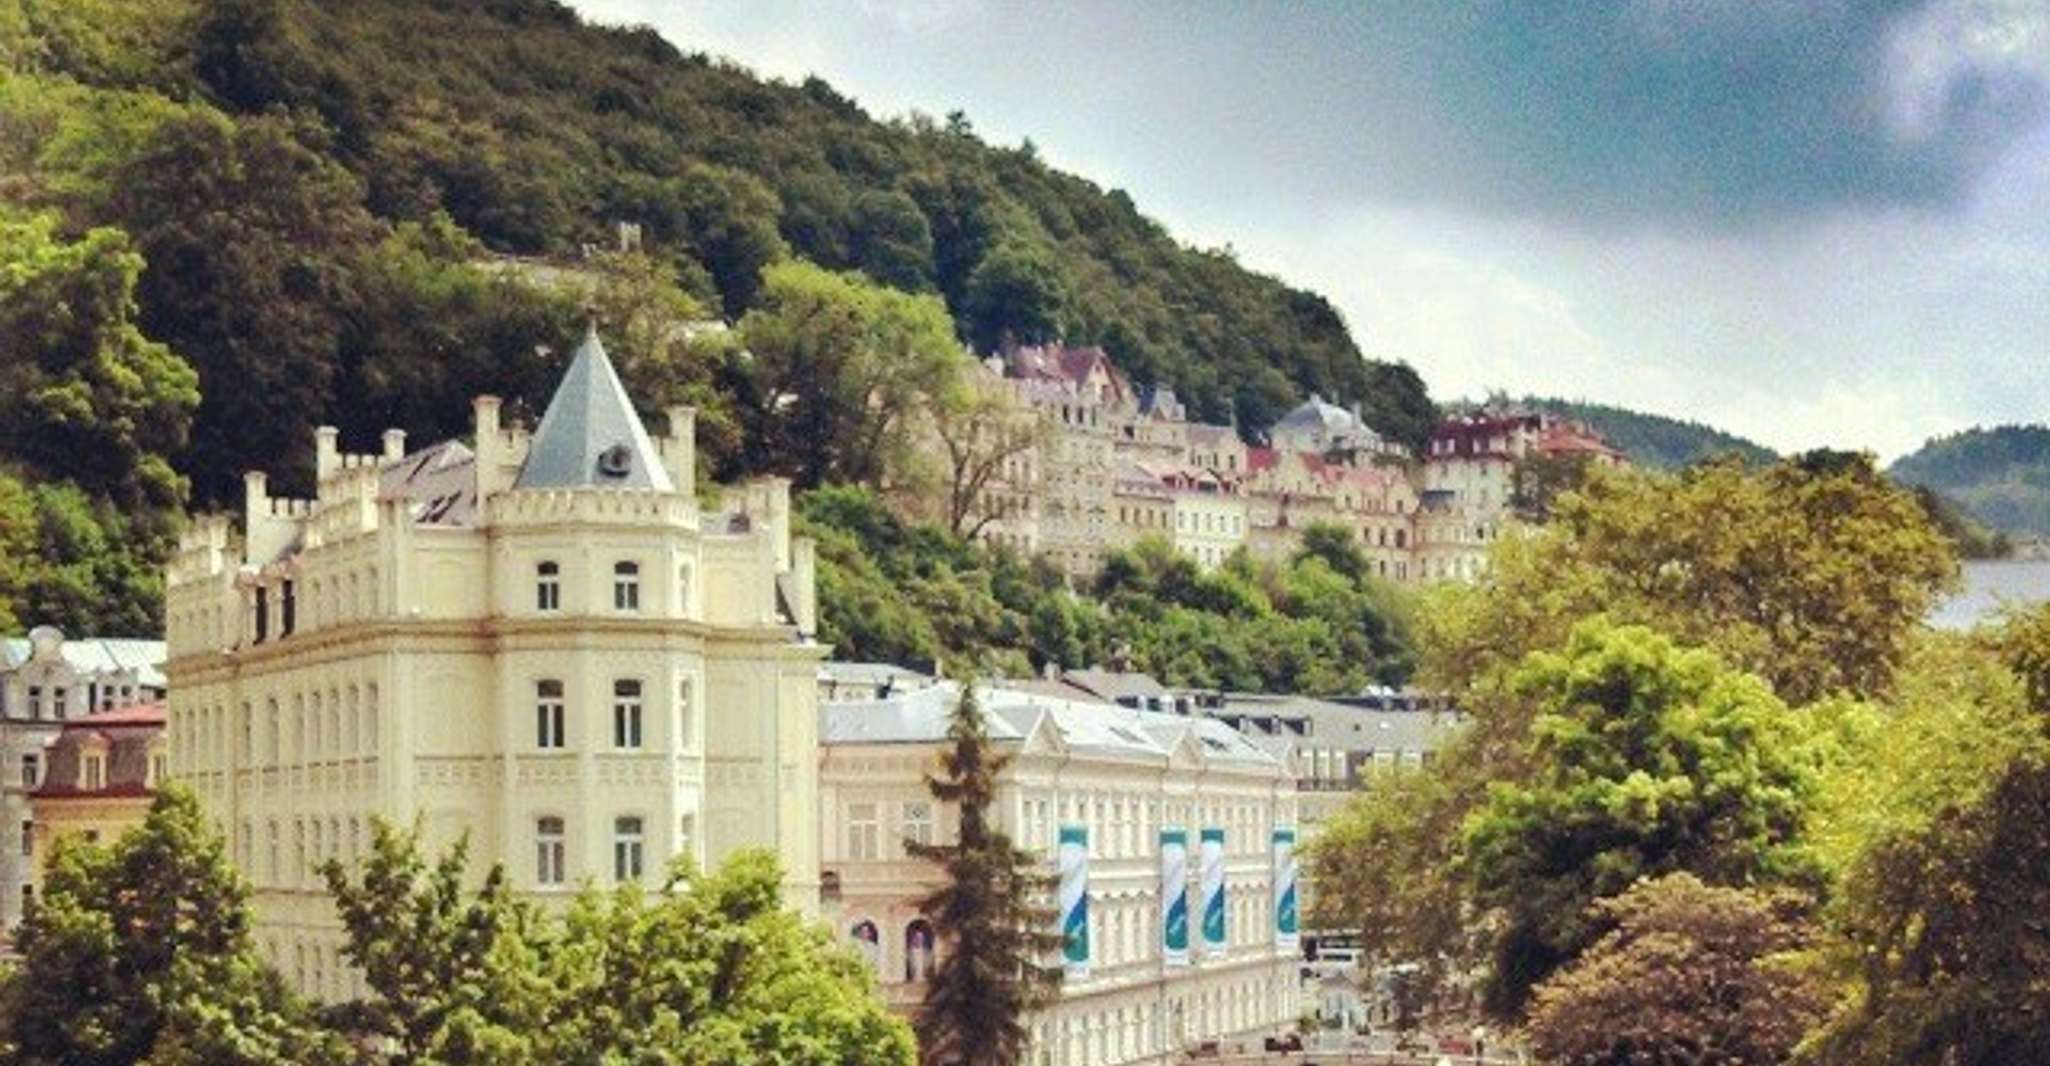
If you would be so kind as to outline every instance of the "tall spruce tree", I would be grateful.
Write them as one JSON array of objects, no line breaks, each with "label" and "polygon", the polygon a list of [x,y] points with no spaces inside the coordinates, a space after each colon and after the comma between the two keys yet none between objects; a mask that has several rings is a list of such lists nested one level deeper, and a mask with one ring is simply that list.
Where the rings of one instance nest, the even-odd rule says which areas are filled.
[{"label": "tall spruce tree", "polygon": [[1009,760],[993,751],[972,680],[967,678],[951,715],[948,736],[953,746],[943,758],[944,776],[928,774],[927,785],[935,800],[959,808],[959,832],[954,844],[905,843],[911,855],[940,865],[947,877],[944,884],[920,901],[920,911],[934,926],[942,947],[915,1024],[922,1061],[929,1066],[1009,1066],[1022,1060],[1028,1037],[1022,1015],[1051,1001],[1060,983],[1061,969],[1043,961],[1063,940],[1052,928],[1056,912],[1043,902],[1055,884],[1037,855],[1018,847],[992,820],[997,777]]}]

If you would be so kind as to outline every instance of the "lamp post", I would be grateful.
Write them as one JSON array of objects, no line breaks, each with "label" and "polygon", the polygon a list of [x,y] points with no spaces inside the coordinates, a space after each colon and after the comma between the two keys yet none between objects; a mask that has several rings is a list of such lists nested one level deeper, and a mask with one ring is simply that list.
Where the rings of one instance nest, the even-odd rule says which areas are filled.
[{"label": "lamp post", "polygon": [[1474,1050],[1474,1061],[1477,1065],[1484,1061],[1485,1041],[1488,1035],[1485,1027],[1477,1024],[1471,1031]]}]

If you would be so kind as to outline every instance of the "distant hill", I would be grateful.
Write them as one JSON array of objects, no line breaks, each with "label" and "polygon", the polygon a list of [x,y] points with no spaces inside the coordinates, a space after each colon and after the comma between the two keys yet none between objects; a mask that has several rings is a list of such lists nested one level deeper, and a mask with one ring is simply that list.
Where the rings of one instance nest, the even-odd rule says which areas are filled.
[{"label": "distant hill", "polygon": [[1984,524],[2011,535],[2050,536],[2050,427],[2039,425],[2005,425],[1988,428],[1981,427],[1933,439],[1919,449],[1895,462],[1888,471],[1899,481],[1931,489],[1952,500]]},{"label": "distant hill", "polygon": [[1612,445],[1624,451],[1633,462],[1662,469],[1677,469],[1712,456],[1734,453],[1752,462],[1768,462],[1777,457],[1773,451],[1753,441],[1698,422],[1634,411],[1614,406],[1553,398],[1527,397],[1520,402],[1524,406],[1583,421],[1602,433]]}]

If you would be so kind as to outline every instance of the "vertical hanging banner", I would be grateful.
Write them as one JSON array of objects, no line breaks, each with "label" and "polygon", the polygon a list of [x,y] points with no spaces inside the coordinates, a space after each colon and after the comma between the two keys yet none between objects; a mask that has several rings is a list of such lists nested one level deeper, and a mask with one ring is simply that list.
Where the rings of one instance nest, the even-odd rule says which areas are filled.
[{"label": "vertical hanging banner", "polygon": [[1162,942],[1161,946],[1163,962],[1169,966],[1186,966],[1189,960],[1188,854],[1186,829],[1162,829],[1160,836],[1160,889]]},{"label": "vertical hanging banner", "polygon": [[1064,825],[1059,830],[1057,858],[1058,870],[1057,901],[1063,939],[1062,955],[1066,976],[1073,978],[1086,977],[1089,969],[1090,953],[1088,915],[1088,854],[1087,831],[1085,826]]},{"label": "vertical hanging banner", "polygon": [[1294,828],[1277,828],[1272,831],[1273,869],[1273,882],[1272,889],[1275,911],[1275,944],[1286,949],[1299,944],[1298,916],[1298,866],[1294,850],[1296,834]]},{"label": "vertical hanging banner", "polygon": [[1223,954],[1227,944],[1224,855],[1225,830],[1213,827],[1201,829],[1199,849],[1201,922],[1202,940],[1205,954]]}]

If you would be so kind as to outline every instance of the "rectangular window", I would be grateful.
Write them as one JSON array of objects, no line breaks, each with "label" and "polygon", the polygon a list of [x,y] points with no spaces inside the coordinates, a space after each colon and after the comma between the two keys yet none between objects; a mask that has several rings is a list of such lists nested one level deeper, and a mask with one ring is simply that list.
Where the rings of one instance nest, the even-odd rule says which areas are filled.
[{"label": "rectangular window", "polygon": [[34,824],[32,820],[23,820],[21,824],[21,840],[20,851],[23,856],[32,856],[34,848]]},{"label": "rectangular window", "polygon": [[259,586],[254,591],[253,617],[254,625],[254,643],[261,643],[267,639],[269,620],[269,607],[268,592],[266,588]]},{"label": "rectangular window", "polygon": [[565,745],[565,712],[563,683],[559,680],[548,679],[538,681],[536,685],[536,730],[537,747],[544,749],[562,749]]},{"label": "rectangular window", "polygon": [[40,779],[40,764],[39,755],[34,753],[26,753],[20,757],[20,776],[22,788],[32,789],[38,786]]},{"label": "rectangular window", "polygon": [[28,712],[31,719],[39,719],[43,718],[42,707],[42,688],[38,686],[28,686]]},{"label": "rectangular window", "polygon": [[635,680],[617,680],[614,686],[614,723],[615,747],[622,749],[639,749],[642,745],[642,717],[641,684]]},{"label": "rectangular window", "polygon": [[55,718],[62,719],[67,718],[67,690],[63,687],[52,687],[52,705]]},{"label": "rectangular window", "polygon": [[621,562],[614,565],[614,581],[613,588],[615,609],[622,611],[638,611],[640,607],[639,588],[639,573],[638,564],[631,562]]},{"label": "rectangular window", "polygon": [[932,805],[925,801],[906,802],[902,806],[902,828],[905,841],[923,845],[931,845],[934,831]]},{"label": "rectangular window", "polygon": [[280,637],[289,636],[294,632],[296,620],[296,608],[295,583],[288,579],[282,582],[281,591],[281,614]]},{"label": "rectangular window", "polygon": [[536,606],[539,611],[550,612],[560,610],[560,584],[559,565],[551,561],[544,561],[537,564],[536,571]]},{"label": "rectangular window", "polygon": [[695,725],[694,718],[694,683],[692,678],[685,678],[679,683],[678,708],[678,733],[677,742],[679,746],[688,747],[693,743]]},{"label": "rectangular window", "polygon": [[544,817],[537,820],[536,827],[537,857],[536,884],[547,886],[562,885],[565,881],[565,860],[566,852],[564,822],[560,817]]},{"label": "rectangular window", "polygon": [[643,868],[643,821],[637,817],[620,817],[615,820],[615,839],[614,844],[615,880],[623,883],[640,880]]},{"label": "rectangular window", "polygon": [[104,762],[103,757],[96,755],[87,755],[83,761],[83,781],[82,786],[85,790],[92,791],[101,789],[104,785]]},{"label": "rectangular window", "polygon": [[852,803],[847,805],[847,858],[851,860],[873,860],[879,858],[879,841],[880,831],[877,805],[873,803]]}]

